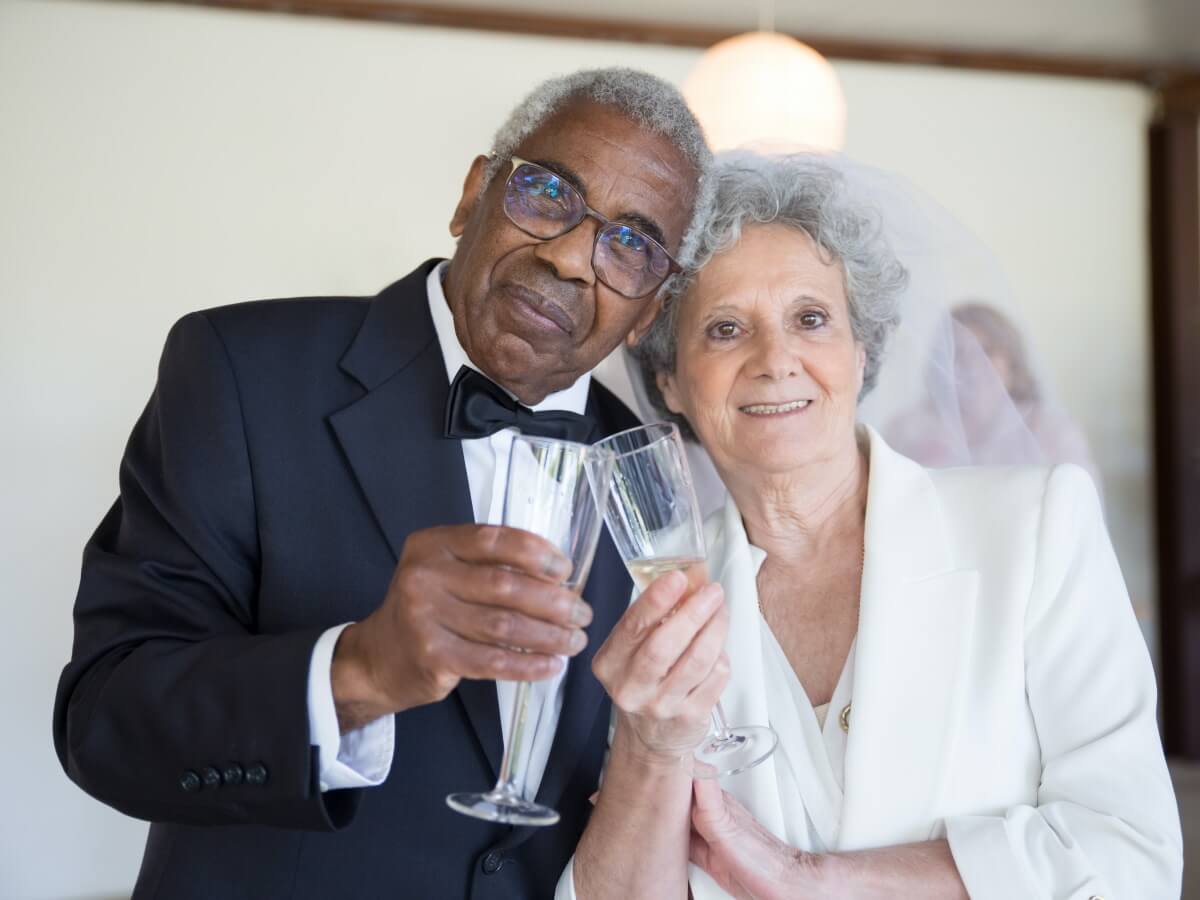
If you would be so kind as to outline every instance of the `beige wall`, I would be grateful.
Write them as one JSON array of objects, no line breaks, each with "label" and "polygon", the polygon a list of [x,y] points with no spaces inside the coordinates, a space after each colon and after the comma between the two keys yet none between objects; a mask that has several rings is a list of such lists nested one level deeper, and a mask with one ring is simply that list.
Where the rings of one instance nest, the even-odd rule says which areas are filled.
[{"label": "beige wall", "polygon": [[[62,776],[51,751],[49,715],[55,676],[69,653],[70,613],[82,544],[116,494],[116,465],[129,429],[152,387],[156,358],[170,323],[187,310],[243,299],[324,292],[372,293],[424,258],[451,250],[445,224],[467,165],[520,93],[551,72],[624,62],[680,80],[696,55],[688,50],[382,26],[151,5],[9,2],[0,4],[0,398],[5,425],[0,447],[0,588],[8,626],[0,670],[5,814],[0,825],[0,897],[45,898],[120,893],[134,879],[144,827],[89,800]],[[1149,554],[1144,126],[1150,112],[1147,93],[1129,86],[844,63],[839,65],[850,107],[849,152],[864,160],[904,172],[945,204],[994,248],[1010,279],[1014,297],[1068,404],[1080,414],[1100,458],[1117,543],[1135,594],[1149,598],[1153,585]]]}]

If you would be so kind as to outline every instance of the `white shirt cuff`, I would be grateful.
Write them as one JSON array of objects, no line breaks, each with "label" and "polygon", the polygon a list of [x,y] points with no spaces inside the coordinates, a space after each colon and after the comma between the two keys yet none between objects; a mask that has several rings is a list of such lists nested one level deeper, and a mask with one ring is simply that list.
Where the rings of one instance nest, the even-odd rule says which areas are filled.
[{"label": "white shirt cuff", "polygon": [[344,735],[340,734],[331,684],[331,667],[334,648],[341,633],[351,622],[325,630],[314,646],[310,663],[307,691],[310,743],[318,748],[320,791],[377,786],[384,781],[390,770],[394,749],[394,717],[388,714]]},{"label": "white shirt cuff", "polygon": [[574,856],[572,856],[557,883],[554,895],[554,900],[577,900],[573,882],[573,866]]}]

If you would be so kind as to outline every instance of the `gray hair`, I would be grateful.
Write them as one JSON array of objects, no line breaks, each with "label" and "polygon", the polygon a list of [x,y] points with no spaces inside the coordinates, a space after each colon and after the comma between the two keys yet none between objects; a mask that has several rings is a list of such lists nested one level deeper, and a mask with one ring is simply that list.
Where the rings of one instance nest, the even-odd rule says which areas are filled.
[{"label": "gray hair", "polygon": [[[712,155],[700,126],[678,89],[658,76],[629,68],[613,67],[581,71],[547,80],[539,85],[517,105],[495,135],[484,181],[485,187],[516,152],[525,139],[571,102],[589,101],[613,107],[643,128],[667,139],[695,169],[699,180],[690,221],[684,233],[677,259],[684,268],[689,265],[714,189],[710,173]],[[666,290],[678,276],[672,276],[659,292]]]},{"label": "gray hair", "polygon": [[864,349],[866,358],[860,399],[875,385],[887,341],[900,320],[900,297],[908,283],[908,274],[883,235],[881,219],[875,209],[849,198],[843,174],[826,159],[807,153],[765,157],[743,151],[719,156],[711,171],[715,189],[711,212],[699,231],[687,272],[670,286],[661,313],[633,351],[641,366],[649,399],[661,413],[679,424],[690,437],[688,424],[668,410],[656,380],[656,374],[675,371],[678,310],[699,271],[715,255],[736,246],[746,224],[784,224],[806,233],[824,254],[842,267],[853,336]]}]

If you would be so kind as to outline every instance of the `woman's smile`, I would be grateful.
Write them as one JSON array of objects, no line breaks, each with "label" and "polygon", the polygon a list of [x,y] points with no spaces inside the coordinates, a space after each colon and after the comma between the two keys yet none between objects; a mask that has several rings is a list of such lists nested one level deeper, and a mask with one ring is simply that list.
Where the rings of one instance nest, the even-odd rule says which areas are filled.
[{"label": "woman's smile", "polygon": [[740,412],[757,418],[768,417],[780,417],[804,412],[810,405],[812,401],[805,399],[800,399],[779,403],[760,403],[738,406]]}]

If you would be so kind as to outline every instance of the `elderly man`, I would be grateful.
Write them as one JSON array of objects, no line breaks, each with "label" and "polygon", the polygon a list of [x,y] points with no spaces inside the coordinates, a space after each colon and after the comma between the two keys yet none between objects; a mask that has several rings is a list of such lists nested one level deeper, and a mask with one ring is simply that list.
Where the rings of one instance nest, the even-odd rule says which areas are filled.
[{"label": "elderly man", "polygon": [[[650,75],[602,69],[546,82],[522,103],[497,134],[492,153],[473,160],[449,228],[459,242],[452,260],[428,262],[374,298],[326,298],[242,304],[188,315],[169,334],[156,388],[121,461],[121,494],[85,550],[73,653],[60,681],[54,723],[57,751],[70,777],[98,799],[152,824],[135,898],[508,898],[549,896],[584,827],[606,744],[609,705],[589,660],[625,607],[630,588],[613,547],[602,543],[583,601],[562,586],[566,563],[550,545],[526,533],[498,527],[509,441],[516,430],[590,440],[635,424],[630,412],[588,375],[597,362],[654,318],[658,290],[686,250],[710,156],[698,127],[676,90]],[[495,777],[502,746],[501,710],[513,681],[537,679],[526,794],[561,811],[554,828],[509,828],[455,815],[443,802],[447,792],[485,788]]]}]

